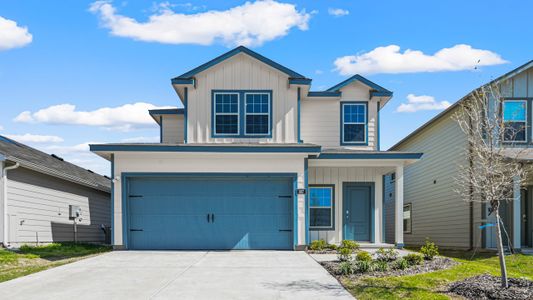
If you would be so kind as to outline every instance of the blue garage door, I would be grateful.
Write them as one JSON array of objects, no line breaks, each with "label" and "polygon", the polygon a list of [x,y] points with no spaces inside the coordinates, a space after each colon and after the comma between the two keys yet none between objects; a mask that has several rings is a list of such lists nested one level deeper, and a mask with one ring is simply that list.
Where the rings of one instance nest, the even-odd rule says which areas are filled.
[{"label": "blue garage door", "polygon": [[128,248],[133,249],[291,249],[293,238],[292,227],[293,183],[291,178],[269,177],[224,177],[160,177],[128,178]]}]

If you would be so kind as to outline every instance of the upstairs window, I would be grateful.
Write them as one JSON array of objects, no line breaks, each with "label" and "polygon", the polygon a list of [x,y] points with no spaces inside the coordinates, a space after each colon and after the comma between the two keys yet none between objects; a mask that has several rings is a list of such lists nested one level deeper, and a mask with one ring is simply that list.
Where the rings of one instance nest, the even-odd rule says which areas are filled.
[{"label": "upstairs window", "polygon": [[245,93],[245,105],[246,109],[245,116],[245,123],[246,135],[265,135],[269,134],[270,128],[270,93]]},{"label": "upstairs window", "polygon": [[341,130],[341,144],[367,144],[367,103],[359,103],[349,102],[347,103],[341,103],[341,115],[342,119]]},{"label": "upstairs window", "polygon": [[505,100],[503,103],[503,122],[505,127],[504,130],[504,141],[513,142],[526,142],[527,115],[527,100]]},{"label": "upstairs window", "polygon": [[214,104],[215,108],[214,121],[214,131],[216,135],[239,135],[239,93],[214,93]]},{"label": "upstairs window", "polygon": [[333,221],[333,211],[334,213],[333,204],[333,186],[310,186],[309,189],[309,207],[310,223],[309,225],[311,229],[328,229],[330,230],[334,228]]}]

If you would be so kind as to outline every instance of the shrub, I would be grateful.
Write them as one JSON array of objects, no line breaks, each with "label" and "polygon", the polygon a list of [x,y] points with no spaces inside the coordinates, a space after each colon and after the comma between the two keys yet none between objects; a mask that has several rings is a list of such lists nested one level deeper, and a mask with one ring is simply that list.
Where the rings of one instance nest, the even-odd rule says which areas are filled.
[{"label": "shrub", "polygon": [[400,258],[394,262],[394,269],[401,270],[403,270],[409,267],[409,265],[406,259],[402,258]]},{"label": "shrub", "polygon": [[327,243],[323,240],[313,240],[309,246],[310,250],[318,251],[322,251],[327,245]]},{"label": "shrub", "polygon": [[398,257],[398,252],[395,250],[391,248],[389,249],[379,248],[376,252],[376,259],[382,261],[388,262],[395,261]]},{"label": "shrub", "polygon": [[412,266],[421,264],[423,260],[423,256],[419,254],[413,253],[411,253],[407,255],[403,258],[408,262],[408,264]]},{"label": "shrub", "polygon": [[327,249],[332,250],[337,250],[338,246],[334,244],[327,244],[326,247]]},{"label": "shrub", "polygon": [[370,261],[356,261],[355,264],[355,269],[357,272],[364,273],[372,271],[372,262]]},{"label": "shrub", "polygon": [[350,240],[343,240],[341,243],[340,248],[348,248],[354,251],[358,250],[359,248],[359,244],[357,242]]},{"label": "shrub", "polygon": [[348,261],[344,261],[339,264],[339,270],[342,275],[349,275],[354,273],[354,267],[352,263]]},{"label": "shrub", "polygon": [[436,245],[427,238],[426,237],[425,245],[421,247],[420,251],[426,260],[432,260],[437,256],[439,255],[438,248]]},{"label": "shrub", "polygon": [[375,271],[379,271],[383,272],[388,270],[389,268],[388,262],[380,260],[377,260],[373,262],[373,268]]},{"label": "shrub", "polygon": [[372,257],[368,252],[362,251],[356,254],[356,260],[361,261],[372,261]]},{"label": "shrub", "polygon": [[352,258],[353,250],[348,248],[339,247],[337,250],[338,259],[341,261],[347,261],[351,259]]}]

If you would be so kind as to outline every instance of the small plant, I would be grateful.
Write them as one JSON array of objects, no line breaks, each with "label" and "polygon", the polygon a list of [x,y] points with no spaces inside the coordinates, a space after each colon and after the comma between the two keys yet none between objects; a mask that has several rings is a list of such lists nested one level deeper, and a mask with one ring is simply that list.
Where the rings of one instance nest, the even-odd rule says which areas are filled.
[{"label": "small plant", "polygon": [[348,261],[352,258],[353,250],[348,248],[339,247],[337,250],[338,259],[341,261]]},{"label": "small plant", "polygon": [[356,258],[357,261],[372,261],[372,255],[371,257],[370,253],[364,251],[360,251],[362,252],[357,253]]},{"label": "small plant", "polygon": [[373,266],[371,261],[356,261],[355,263],[355,267],[356,271],[360,273],[364,273],[372,271],[372,268]]},{"label": "small plant", "polygon": [[435,244],[436,243],[431,242],[428,238],[426,238],[425,245],[422,246],[420,250],[420,251],[426,260],[432,260],[437,256],[439,255],[438,248]]},{"label": "small plant", "polygon": [[323,240],[313,240],[310,245],[309,248],[311,250],[317,251],[321,251],[325,249],[327,245],[327,243]]},{"label": "small plant", "polygon": [[376,259],[381,261],[390,262],[395,261],[398,257],[398,252],[395,250],[391,248],[389,249],[379,248],[376,252]]},{"label": "small plant", "polygon": [[403,270],[409,267],[409,264],[406,259],[402,258],[400,258],[394,262],[394,269],[401,270]]},{"label": "small plant", "polygon": [[339,264],[339,270],[342,275],[349,275],[354,273],[354,268],[353,264],[349,261],[344,261]]},{"label": "small plant", "polygon": [[377,260],[373,262],[373,269],[376,271],[384,272],[388,270],[389,268],[388,262],[380,260]]},{"label": "small plant", "polygon": [[340,248],[348,248],[354,251],[358,250],[359,248],[359,244],[357,242],[350,240],[343,240],[341,243]]},{"label": "small plant", "polygon": [[407,254],[404,258],[408,263],[411,267],[412,266],[421,264],[423,260],[423,256],[419,254],[413,253]]},{"label": "small plant", "polygon": [[337,250],[338,246],[334,244],[327,244],[326,247],[326,249],[333,250]]}]

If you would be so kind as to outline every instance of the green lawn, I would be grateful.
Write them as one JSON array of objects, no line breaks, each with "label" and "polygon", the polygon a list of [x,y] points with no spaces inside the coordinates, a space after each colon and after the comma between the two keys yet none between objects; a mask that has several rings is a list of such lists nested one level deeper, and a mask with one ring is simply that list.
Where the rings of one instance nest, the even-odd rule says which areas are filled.
[{"label": "green lawn", "polygon": [[[497,256],[478,255],[477,257],[471,258],[468,253],[460,252],[450,253],[442,253],[442,255],[452,257],[461,264],[450,269],[422,274],[406,276],[375,278],[368,278],[353,280],[343,279],[341,283],[358,299],[449,299],[449,296],[443,293],[447,284],[469,277],[485,273],[489,273],[495,275],[499,275],[499,262]],[[507,256],[506,259],[509,277],[522,277],[533,281],[533,256],[517,255]]]},{"label": "green lawn", "polygon": [[57,243],[40,246],[22,246],[18,252],[2,249],[0,249],[0,282],[2,282],[54,267],[75,261],[86,256],[92,255],[105,252],[110,251],[112,247],[99,245],[87,244]]}]

